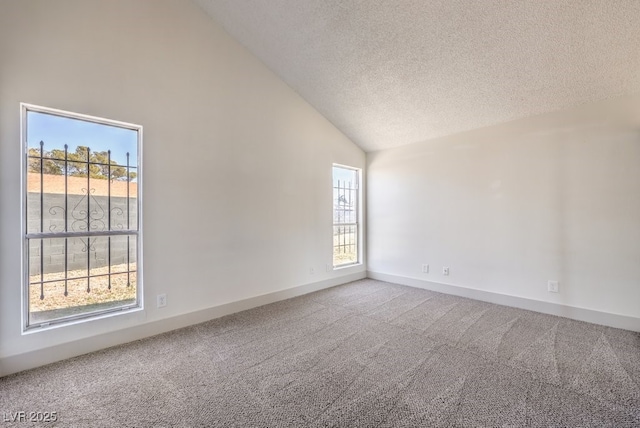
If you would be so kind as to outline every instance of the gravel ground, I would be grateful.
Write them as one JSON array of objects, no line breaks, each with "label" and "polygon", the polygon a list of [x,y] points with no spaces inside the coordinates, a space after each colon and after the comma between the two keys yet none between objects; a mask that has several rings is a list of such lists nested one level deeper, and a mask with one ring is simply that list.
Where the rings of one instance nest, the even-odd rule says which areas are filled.
[{"label": "gravel ground", "polygon": [[[45,274],[43,281],[60,280],[55,282],[44,284],[44,298],[40,300],[40,283],[31,285],[29,294],[30,312],[37,312],[112,302],[136,298],[136,264],[132,263],[130,267],[133,272],[129,275],[130,285],[127,287],[127,264],[111,266],[111,286],[109,290],[109,276],[104,276],[90,279],[90,291],[87,293],[87,279],[67,280],[67,296],[64,295],[65,287],[64,272]],[[68,271],[68,278],[80,277],[88,275],[86,270]],[[108,273],[108,267],[91,269],[91,275],[102,275]],[[30,276],[30,282],[40,282],[40,275]]]}]

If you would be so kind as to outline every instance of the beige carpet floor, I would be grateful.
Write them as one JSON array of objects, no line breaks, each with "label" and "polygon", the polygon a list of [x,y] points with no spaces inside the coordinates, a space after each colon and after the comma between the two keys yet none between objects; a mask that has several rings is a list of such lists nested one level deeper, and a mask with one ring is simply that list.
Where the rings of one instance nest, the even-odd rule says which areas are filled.
[{"label": "beige carpet floor", "polygon": [[120,427],[492,427],[640,427],[640,334],[373,280],[364,280],[250,310],[184,329],[5,377],[0,379],[0,421],[19,411],[57,411],[58,421],[37,426]]}]

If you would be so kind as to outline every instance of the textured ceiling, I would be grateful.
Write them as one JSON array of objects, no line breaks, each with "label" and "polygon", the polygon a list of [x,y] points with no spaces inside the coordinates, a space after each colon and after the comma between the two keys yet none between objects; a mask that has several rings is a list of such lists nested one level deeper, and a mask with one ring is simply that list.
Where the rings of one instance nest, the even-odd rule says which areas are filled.
[{"label": "textured ceiling", "polygon": [[196,0],[211,16],[344,133],[367,152],[416,142],[576,105],[587,102],[640,91],[640,0],[531,0],[527,1],[419,0]]}]

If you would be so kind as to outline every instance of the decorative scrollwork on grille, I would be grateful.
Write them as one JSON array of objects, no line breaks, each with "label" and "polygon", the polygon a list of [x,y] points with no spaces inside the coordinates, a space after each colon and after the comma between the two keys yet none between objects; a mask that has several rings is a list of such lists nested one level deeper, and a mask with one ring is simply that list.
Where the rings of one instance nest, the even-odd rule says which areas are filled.
[{"label": "decorative scrollwork on grille", "polygon": [[124,230],[125,226],[124,226],[123,222],[118,221],[114,221],[116,216],[117,217],[122,217],[124,222],[125,215],[124,217],[124,210],[119,207],[115,207],[111,209],[111,229]]},{"label": "decorative scrollwork on grille", "polygon": [[[71,223],[71,231],[102,231],[107,230],[107,226],[104,220],[106,215],[106,211],[95,196],[95,188],[82,188],[83,196],[75,205],[71,213],[73,220]],[[80,240],[83,245],[83,252],[89,252],[96,249],[94,248],[95,238],[92,240]]]},{"label": "decorative scrollwork on grille", "polygon": [[[66,218],[66,211],[64,207],[58,206],[54,206],[50,207],[49,212],[52,216],[56,216],[60,213],[62,213],[62,219],[65,220]],[[65,227],[59,228],[56,224],[52,222],[52,223],[49,227],[49,231],[52,232],[56,232],[65,231]]]}]

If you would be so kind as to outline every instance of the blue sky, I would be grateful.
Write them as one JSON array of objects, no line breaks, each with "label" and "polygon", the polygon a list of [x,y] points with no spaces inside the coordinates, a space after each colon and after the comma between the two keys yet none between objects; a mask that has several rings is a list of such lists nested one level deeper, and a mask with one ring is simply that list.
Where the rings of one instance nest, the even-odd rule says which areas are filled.
[{"label": "blue sky", "polygon": [[130,152],[130,166],[137,166],[137,132],[133,130],[102,124],[37,112],[29,111],[27,115],[27,143],[29,148],[40,148],[40,141],[45,141],[44,149],[48,151],[55,149],[64,149],[64,143],[69,146],[69,152],[74,152],[77,146],[89,146],[92,151],[104,151],[111,150],[111,159],[122,165],[126,165],[126,153]]},{"label": "blue sky", "polygon": [[351,182],[353,187],[355,184],[357,175],[357,171],[350,169],[338,167],[333,167],[333,182],[336,187],[338,179],[342,187],[346,183]]}]

